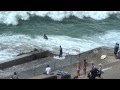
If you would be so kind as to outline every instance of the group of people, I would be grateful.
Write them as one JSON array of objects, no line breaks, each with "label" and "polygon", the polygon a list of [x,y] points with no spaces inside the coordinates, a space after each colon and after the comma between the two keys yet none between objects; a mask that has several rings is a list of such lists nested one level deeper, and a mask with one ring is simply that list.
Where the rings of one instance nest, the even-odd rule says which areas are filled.
[{"label": "group of people", "polygon": [[[102,70],[102,64],[99,64],[99,67],[95,67],[94,63],[92,63],[91,68],[91,69],[88,74],[88,78],[91,79],[95,79],[97,77],[101,78],[101,76],[104,72]],[[116,43],[114,48],[114,52],[115,58],[120,59],[120,54],[119,47],[119,43]]]},{"label": "group of people", "polygon": [[[103,74],[102,68],[102,64],[98,64],[100,65],[97,67],[96,67],[93,62],[91,65],[91,68],[87,76],[89,79],[95,79],[97,77],[101,78],[101,74]],[[78,62],[77,65],[77,77],[75,78],[77,78],[81,75],[80,71],[82,70],[80,69],[84,69],[83,70],[84,75],[86,75],[87,65],[88,67],[88,61],[87,63],[86,59],[84,59],[83,62]],[[81,67],[82,67],[83,68],[81,68]]]},{"label": "group of people", "polygon": [[[96,68],[94,64],[95,63],[92,63],[90,72],[88,74],[88,78],[91,79],[95,79],[97,77],[101,77],[102,72],[103,73],[102,69],[102,65],[100,63],[98,68]],[[83,62],[83,64],[82,66],[80,62],[77,63],[77,79],[79,75],[80,76],[81,65],[82,67],[83,65],[83,71],[85,76],[86,74],[86,72],[88,64],[86,60],[86,58]],[[53,74],[51,72],[51,68],[48,64],[45,70],[44,74],[49,75]],[[13,76],[9,79],[18,79],[18,76],[16,72],[14,72]]]},{"label": "group of people", "polygon": [[85,58],[83,61],[83,63],[78,62],[77,65],[77,77],[80,76],[81,66],[83,66],[83,71],[86,76],[86,71],[88,64]]},{"label": "group of people", "polygon": [[97,67],[93,64],[95,63],[92,63],[90,72],[89,72],[87,77],[90,79],[95,79],[97,77],[101,78],[101,76],[103,73],[102,68],[102,64],[98,64],[100,65]]}]

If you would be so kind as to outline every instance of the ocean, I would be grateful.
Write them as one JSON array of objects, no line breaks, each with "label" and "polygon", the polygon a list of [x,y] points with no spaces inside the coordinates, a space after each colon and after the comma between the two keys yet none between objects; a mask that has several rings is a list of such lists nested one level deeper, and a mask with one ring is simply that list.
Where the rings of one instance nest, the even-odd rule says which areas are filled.
[{"label": "ocean", "polygon": [[[63,49],[63,53],[66,55],[68,54],[75,55],[79,53],[83,52],[102,46],[114,47],[115,43],[120,43],[120,11],[0,11],[0,62],[16,57],[19,53],[23,53],[28,52],[34,49],[35,48],[44,50],[48,50],[54,53],[58,54],[59,52],[59,46],[61,45]],[[44,33],[48,36],[48,40],[43,39],[43,35]]]}]

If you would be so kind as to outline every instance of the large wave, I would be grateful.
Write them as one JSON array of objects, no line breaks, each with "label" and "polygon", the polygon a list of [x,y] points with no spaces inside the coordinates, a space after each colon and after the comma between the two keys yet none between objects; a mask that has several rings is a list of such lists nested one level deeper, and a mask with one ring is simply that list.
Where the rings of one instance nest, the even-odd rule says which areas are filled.
[{"label": "large wave", "polygon": [[68,17],[72,16],[76,17],[80,19],[84,19],[84,17],[88,17],[96,20],[102,20],[107,18],[111,16],[112,15],[117,15],[117,17],[119,17],[120,11],[1,11],[0,14],[0,23],[8,25],[12,24],[10,25],[17,25],[19,22],[19,20],[29,20],[31,16],[32,17],[35,16],[46,17],[46,16],[51,18],[53,20],[57,21],[61,21],[65,18],[70,18]]}]

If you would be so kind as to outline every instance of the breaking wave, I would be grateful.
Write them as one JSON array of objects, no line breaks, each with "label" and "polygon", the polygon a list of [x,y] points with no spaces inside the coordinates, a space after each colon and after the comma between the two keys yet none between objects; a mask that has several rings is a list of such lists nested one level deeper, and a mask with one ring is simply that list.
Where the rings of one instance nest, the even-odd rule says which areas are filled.
[{"label": "breaking wave", "polygon": [[71,16],[77,17],[79,19],[85,19],[83,18],[87,17],[97,20],[102,20],[108,18],[112,15],[116,15],[117,19],[118,18],[120,17],[120,11],[0,11],[0,23],[2,24],[11,25],[15,25],[19,24],[19,20],[28,20],[32,17],[35,16],[44,17],[42,18],[48,17],[52,19],[53,20],[57,21],[61,21],[66,18],[69,18]]}]

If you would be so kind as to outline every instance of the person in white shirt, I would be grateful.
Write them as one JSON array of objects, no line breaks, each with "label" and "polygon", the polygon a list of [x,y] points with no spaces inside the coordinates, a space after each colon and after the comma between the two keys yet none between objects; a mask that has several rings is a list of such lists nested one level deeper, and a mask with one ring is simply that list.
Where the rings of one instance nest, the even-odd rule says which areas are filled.
[{"label": "person in white shirt", "polygon": [[51,68],[49,66],[48,64],[45,70],[46,74],[49,75],[51,74]]},{"label": "person in white shirt", "polygon": [[18,76],[16,72],[14,72],[14,74],[11,79],[18,79]]},{"label": "person in white shirt", "polygon": [[102,71],[102,64],[100,63],[98,68],[99,72],[98,74],[99,78],[101,78],[101,74],[105,73]]}]

